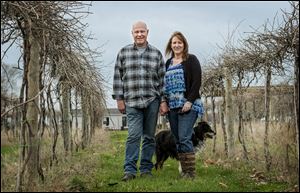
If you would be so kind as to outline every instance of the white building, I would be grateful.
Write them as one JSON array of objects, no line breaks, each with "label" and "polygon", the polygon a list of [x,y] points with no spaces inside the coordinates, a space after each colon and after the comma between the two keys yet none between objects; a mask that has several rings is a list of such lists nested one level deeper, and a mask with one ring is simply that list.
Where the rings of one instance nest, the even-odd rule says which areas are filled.
[{"label": "white building", "polygon": [[102,128],[108,129],[111,130],[119,130],[128,129],[127,120],[127,118],[125,114],[121,114],[117,108],[110,108],[112,109],[107,109],[104,115],[102,123]]}]

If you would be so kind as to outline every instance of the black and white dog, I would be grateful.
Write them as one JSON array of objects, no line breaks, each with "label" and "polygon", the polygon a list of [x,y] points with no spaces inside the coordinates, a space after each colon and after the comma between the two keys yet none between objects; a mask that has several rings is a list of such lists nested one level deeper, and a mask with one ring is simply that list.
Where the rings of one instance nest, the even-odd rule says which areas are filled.
[{"label": "black and white dog", "polygon": [[[175,138],[172,133],[171,130],[163,130],[156,134],[155,138],[156,140],[156,152],[155,150],[156,158],[156,162],[155,166],[156,170],[158,169],[162,169],[164,163],[168,158],[169,157],[179,160],[178,154],[177,152]],[[207,138],[212,138],[216,134],[215,133],[207,122],[201,121],[203,122],[199,122],[197,126],[192,129],[194,129],[194,133],[192,135],[192,140],[195,152],[200,150],[204,143]]]}]

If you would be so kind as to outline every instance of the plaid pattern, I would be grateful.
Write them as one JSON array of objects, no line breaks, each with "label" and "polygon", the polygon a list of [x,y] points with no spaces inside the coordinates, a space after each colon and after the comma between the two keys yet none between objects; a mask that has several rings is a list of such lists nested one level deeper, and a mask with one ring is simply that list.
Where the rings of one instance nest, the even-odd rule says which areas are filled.
[{"label": "plaid pattern", "polygon": [[163,95],[163,87],[165,71],[165,64],[161,52],[157,49],[149,44],[147,46],[144,52],[141,54],[138,53],[138,49],[135,44],[131,44],[121,49],[118,54],[115,66],[113,85],[113,99],[124,99],[127,106],[131,107],[140,108],[144,108],[148,106],[154,99]]}]

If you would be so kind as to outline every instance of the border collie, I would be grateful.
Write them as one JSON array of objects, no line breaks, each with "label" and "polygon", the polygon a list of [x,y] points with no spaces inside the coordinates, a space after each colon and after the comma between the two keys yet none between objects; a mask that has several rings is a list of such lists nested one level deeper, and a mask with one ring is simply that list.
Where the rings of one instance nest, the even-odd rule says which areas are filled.
[{"label": "border collie", "polygon": [[[164,163],[168,158],[169,157],[179,160],[178,154],[177,152],[175,138],[172,133],[171,130],[162,130],[155,135],[156,145],[156,152],[155,150],[156,157],[156,161],[155,166],[156,170],[161,169],[162,169]],[[215,133],[207,122],[201,121],[203,122],[199,122],[197,126],[193,128],[194,131],[192,135],[192,140],[195,152],[200,150],[203,146],[206,139],[208,138],[212,138],[216,134]]]}]

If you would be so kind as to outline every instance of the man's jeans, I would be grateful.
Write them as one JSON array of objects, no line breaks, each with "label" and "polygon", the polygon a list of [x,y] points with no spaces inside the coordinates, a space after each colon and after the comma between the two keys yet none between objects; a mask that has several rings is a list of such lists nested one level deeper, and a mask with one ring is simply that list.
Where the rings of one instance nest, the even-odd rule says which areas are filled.
[{"label": "man's jeans", "polygon": [[124,169],[125,173],[128,173],[136,175],[137,171],[137,163],[139,156],[141,136],[143,140],[142,146],[140,166],[140,173],[151,172],[152,168],[153,168],[152,157],[154,153],[155,149],[155,134],[158,115],[159,106],[160,102],[159,99],[155,99],[154,101],[150,103],[148,107],[142,109],[136,108],[126,107],[126,113],[128,121],[128,135],[127,139],[126,146]]},{"label": "man's jeans", "polygon": [[184,153],[193,152],[194,150],[192,140],[191,140],[193,132],[193,127],[197,119],[197,112],[193,110],[188,111],[190,112],[184,113],[179,113],[179,109],[171,109],[169,113],[168,114],[171,130],[174,136],[175,136],[177,149],[178,153]]}]

